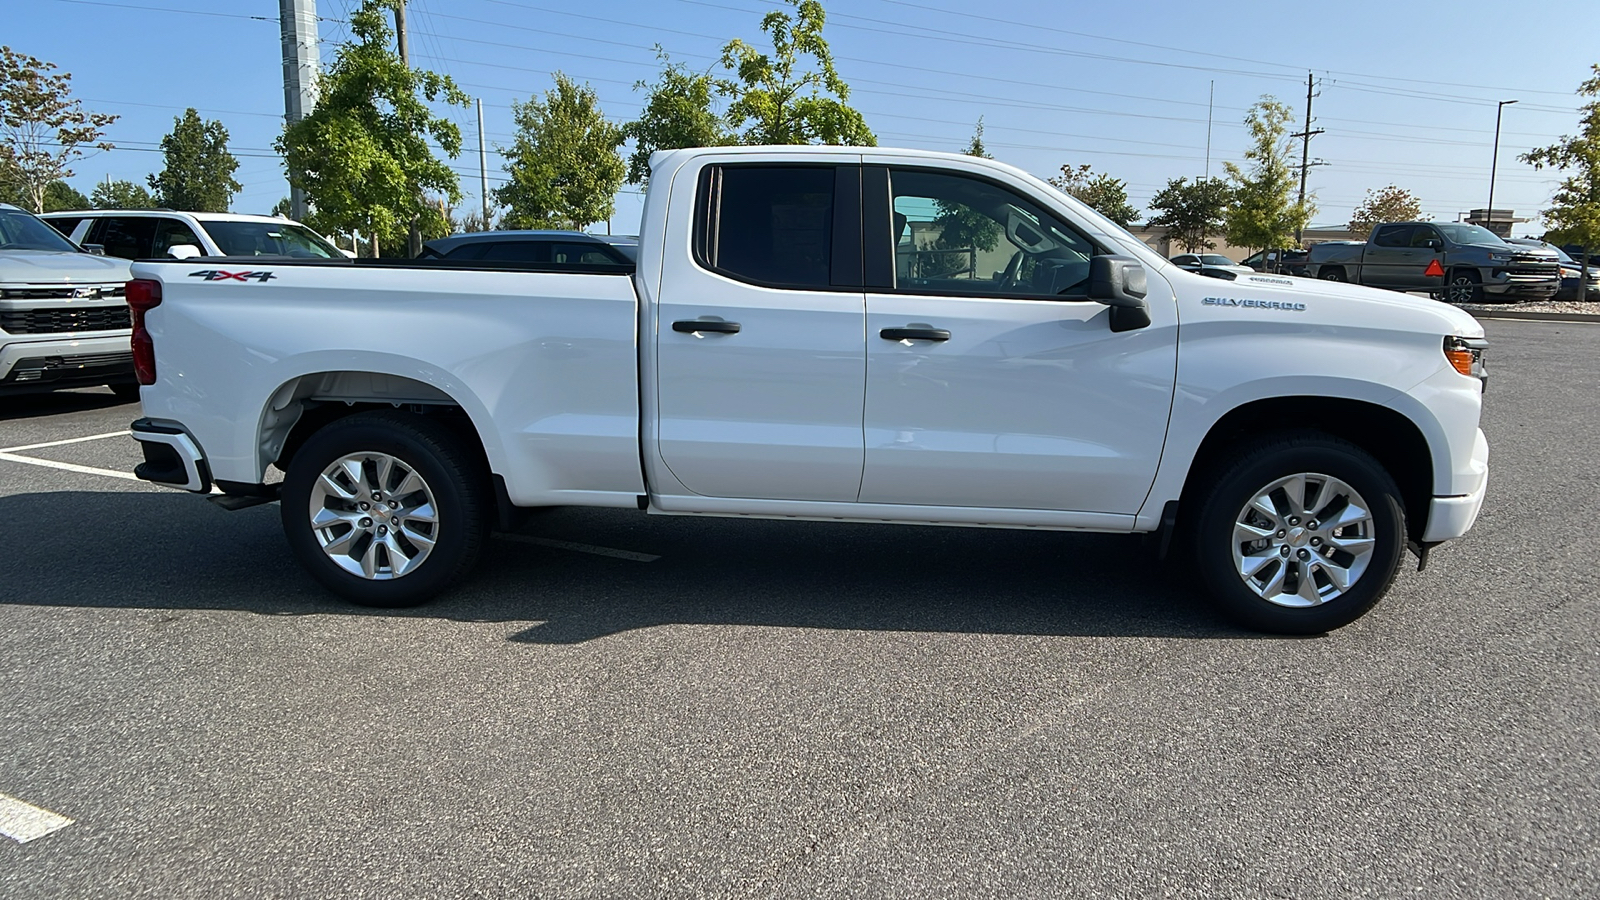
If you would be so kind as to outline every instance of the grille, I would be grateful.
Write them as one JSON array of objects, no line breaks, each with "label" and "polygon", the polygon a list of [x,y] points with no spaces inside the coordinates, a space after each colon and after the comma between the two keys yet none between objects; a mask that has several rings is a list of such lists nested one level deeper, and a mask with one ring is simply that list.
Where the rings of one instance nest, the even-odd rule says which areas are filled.
[{"label": "grille", "polygon": [[125,306],[100,306],[80,308],[41,308],[25,310],[0,310],[0,329],[11,334],[50,334],[118,330],[131,328],[130,310]]},{"label": "grille", "polygon": [[48,286],[32,286],[16,288],[0,288],[0,299],[21,300],[120,299],[124,296],[124,285],[119,283],[100,285]]}]

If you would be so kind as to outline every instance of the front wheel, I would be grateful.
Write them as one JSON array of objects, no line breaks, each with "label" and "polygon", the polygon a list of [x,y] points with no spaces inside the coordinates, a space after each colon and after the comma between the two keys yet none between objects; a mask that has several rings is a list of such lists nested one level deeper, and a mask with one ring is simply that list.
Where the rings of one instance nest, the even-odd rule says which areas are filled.
[{"label": "front wheel", "polygon": [[468,447],[448,429],[422,417],[389,412],[359,413],[332,423],[316,433],[296,453],[284,478],[281,497],[282,524],[293,552],[309,573],[330,590],[356,603],[376,607],[406,607],[427,601],[465,575],[475,563],[488,529],[480,469]]},{"label": "front wheel", "polygon": [[1452,303],[1478,303],[1483,301],[1483,294],[1479,277],[1477,273],[1469,270],[1454,273],[1446,290],[1446,299]]},{"label": "front wheel", "polygon": [[1225,615],[1247,628],[1278,634],[1316,634],[1336,629],[1361,617],[1380,600],[1396,576],[1404,548],[1404,513],[1394,481],[1370,455],[1349,442],[1308,433],[1276,439],[1239,456],[1215,478],[1201,505],[1195,530],[1194,560],[1201,578]]}]

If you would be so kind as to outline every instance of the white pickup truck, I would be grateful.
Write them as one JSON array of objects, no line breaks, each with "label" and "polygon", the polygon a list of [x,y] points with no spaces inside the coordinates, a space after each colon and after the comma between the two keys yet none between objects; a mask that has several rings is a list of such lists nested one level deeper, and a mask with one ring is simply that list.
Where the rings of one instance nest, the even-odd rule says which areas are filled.
[{"label": "white pickup truck", "polygon": [[1258,274],[1226,282],[1181,271],[1105,218],[1019,169],[977,157],[875,148],[768,147],[677,150],[654,157],[636,265],[552,266],[471,263],[230,259],[138,262],[128,292],[145,417],[132,426],[147,455],[137,474],[156,484],[278,500],[289,545],[317,580],[356,603],[394,607],[422,602],[464,577],[496,522],[505,528],[522,509],[555,506],[619,507],[654,513],[1155,534],[1188,561],[1181,570],[1244,626],[1279,633],[1320,633],[1357,619],[1386,592],[1405,554],[1466,533],[1486,492],[1488,447],[1480,429],[1483,329],[1471,316],[1440,303],[1367,288]]}]

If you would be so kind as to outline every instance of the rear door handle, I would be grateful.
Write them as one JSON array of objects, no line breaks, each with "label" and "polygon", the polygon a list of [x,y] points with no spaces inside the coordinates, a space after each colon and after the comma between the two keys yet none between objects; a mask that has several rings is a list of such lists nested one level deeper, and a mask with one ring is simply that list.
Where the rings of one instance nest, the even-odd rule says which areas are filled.
[{"label": "rear door handle", "polygon": [[937,342],[948,341],[951,337],[951,332],[947,330],[924,327],[900,327],[898,328],[885,328],[880,331],[880,338],[894,341],[909,340],[925,340]]},{"label": "rear door handle", "polygon": [[741,327],[740,323],[714,320],[680,320],[674,322],[672,327],[675,332],[688,333],[705,332],[727,334],[734,334],[740,332]]}]

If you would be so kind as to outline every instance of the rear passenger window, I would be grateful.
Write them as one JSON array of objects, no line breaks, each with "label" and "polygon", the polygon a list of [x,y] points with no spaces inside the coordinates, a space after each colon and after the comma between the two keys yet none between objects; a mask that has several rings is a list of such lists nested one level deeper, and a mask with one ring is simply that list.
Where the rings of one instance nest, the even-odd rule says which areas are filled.
[{"label": "rear passenger window", "polygon": [[602,248],[594,244],[555,243],[551,245],[551,262],[557,264],[602,265],[617,265],[621,262],[614,258]]},{"label": "rear passenger window", "polygon": [[736,278],[759,284],[814,289],[829,289],[830,280],[835,174],[834,167],[766,166],[729,166],[711,170],[711,181],[701,193],[700,233],[696,244],[698,261],[703,265]]},{"label": "rear passenger window", "polygon": [[490,245],[484,242],[468,242],[444,254],[443,258],[458,261],[471,261],[480,259],[485,251]]},{"label": "rear passenger window", "polygon": [[108,217],[98,221],[87,242],[101,244],[107,256],[129,259],[150,258],[158,219],[147,217]]},{"label": "rear passenger window", "polygon": [[1373,242],[1375,246],[1400,248],[1409,246],[1409,241],[1412,225],[1391,225],[1380,228]]}]

